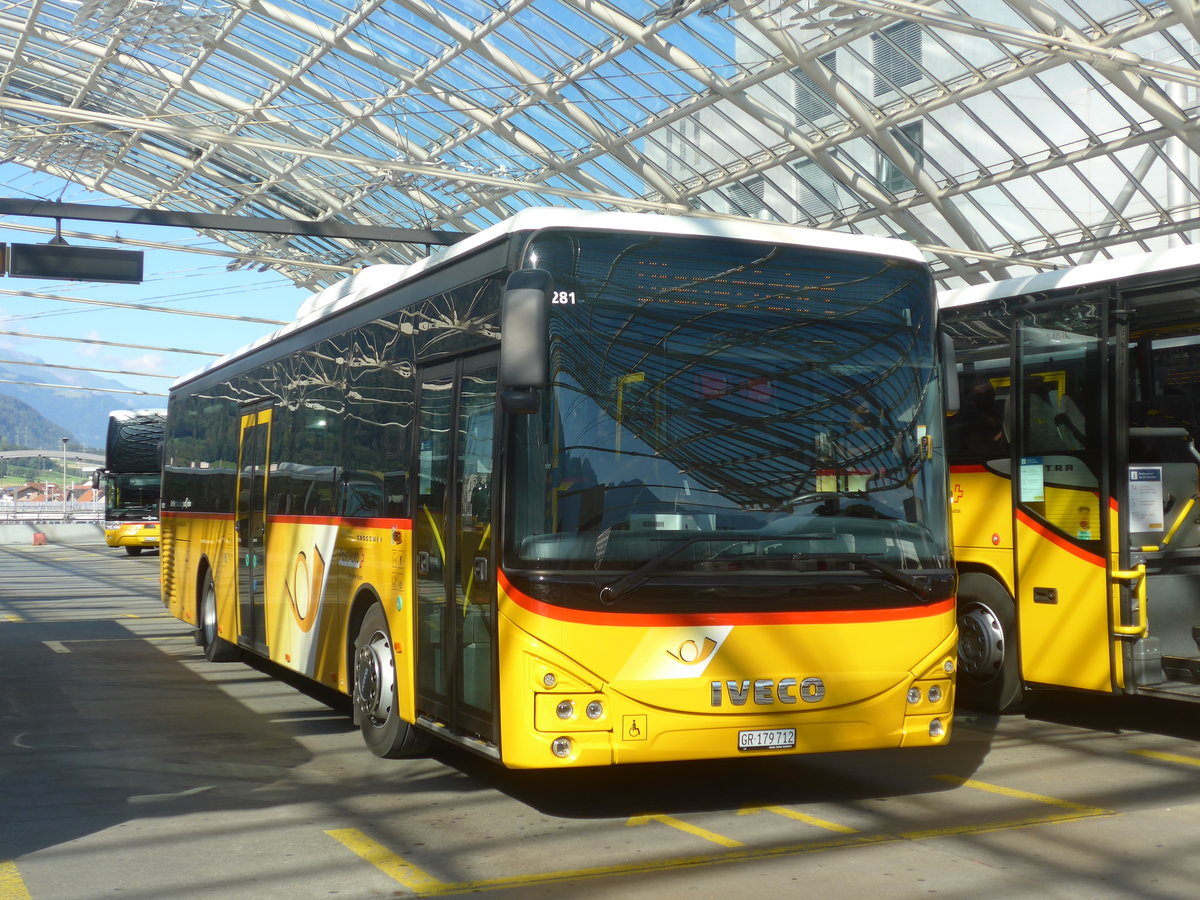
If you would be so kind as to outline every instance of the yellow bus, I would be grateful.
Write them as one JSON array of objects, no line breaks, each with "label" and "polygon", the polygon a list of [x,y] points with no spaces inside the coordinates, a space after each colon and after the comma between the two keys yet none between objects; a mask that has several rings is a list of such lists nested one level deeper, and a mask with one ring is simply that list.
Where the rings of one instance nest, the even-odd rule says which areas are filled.
[{"label": "yellow bus", "polygon": [[943,367],[930,272],[916,251],[902,242],[755,223],[545,209],[525,211],[410,266],[373,266],[303,303],[293,324],[176,383],[170,391],[163,486],[162,598],[173,615],[197,626],[197,639],[213,661],[256,654],[347,695],[368,748],[385,758],[421,754],[435,735],[511,767],[543,768],[945,744],[951,724],[956,639],[944,448]]},{"label": "yellow bus", "polygon": [[1200,248],[1181,247],[942,293],[939,299],[943,324],[954,338],[964,408],[948,424],[954,552],[959,569],[960,697],[967,705],[995,712],[1019,709],[1038,687],[1200,699],[1200,509],[1197,505],[1197,411],[1200,404]]},{"label": "yellow bus", "polygon": [[103,483],[105,508],[105,540],[107,546],[124,549],[128,555],[139,555],[144,549],[158,549],[160,537],[159,506],[161,471],[161,454],[166,410],[117,410],[110,413],[106,438],[105,468],[97,470],[93,482],[98,489]]}]

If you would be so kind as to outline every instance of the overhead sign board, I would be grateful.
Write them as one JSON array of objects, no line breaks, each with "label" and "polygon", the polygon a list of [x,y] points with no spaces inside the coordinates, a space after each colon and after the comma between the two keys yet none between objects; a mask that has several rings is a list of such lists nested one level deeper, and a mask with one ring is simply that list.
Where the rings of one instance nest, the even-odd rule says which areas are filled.
[{"label": "overhead sign board", "polygon": [[93,247],[80,247],[59,243],[11,244],[8,251],[7,272],[9,276],[50,280],[61,280],[137,284],[143,281],[143,252]]}]

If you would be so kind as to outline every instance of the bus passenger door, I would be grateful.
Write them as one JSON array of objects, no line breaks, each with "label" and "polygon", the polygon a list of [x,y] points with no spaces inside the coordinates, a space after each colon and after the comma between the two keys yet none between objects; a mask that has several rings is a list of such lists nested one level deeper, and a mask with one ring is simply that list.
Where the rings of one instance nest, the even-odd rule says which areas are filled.
[{"label": "bus passenger door", "polygon": [[1117,629],[1125,638],[1125,689],[1195,698],[1200,691],[1200,553],[1200,469],[1192,448],[1200,432],[1200,387],[1194,374],[1200,369],[1200,339],[1178,327],[1186,314],[1163,302],[1169,287],[1147,295],[1154,307],[1138,311],[1136,344],[1127,340],[1118,344],[1129,349],[1129,420],[1127,454],[1118,460],[1117,491],[1121,499],[1120,527],[1123,535],[1121,614]]},{"label": "bus passenger door", "polygon": [[1112,543],[1106,443],[1109,430],[1108,373],[1105,297],[1071,299],[1070,305],[1033,304],[1018,313],[1012,411],[1006,424],[1013,439],[1016,470],[1013,480],[1018,627],[1022,679],[1029,683],[1106,691],[1113,690],[1111,612],[1107,559]]},{"label": "bus passenger door", "polygon": [[237,573],[239,612],[239,632],[238,643],[265,654],[267,650],[264,607],[266,527],[266,488],[270,438],[271,409],[260,410],[243,414],[241,420],[235,525],[237,537]]},{"label": "bus passenger door", "polygon": [[497,737],[494,715],[495,628],[496,602],[492,493],[497,375],[495,354],[425,369],[420,376],[417,483],[414,527],[417,580],[417,686],[418,712],[446,725],[452,733],[496,743]]}]

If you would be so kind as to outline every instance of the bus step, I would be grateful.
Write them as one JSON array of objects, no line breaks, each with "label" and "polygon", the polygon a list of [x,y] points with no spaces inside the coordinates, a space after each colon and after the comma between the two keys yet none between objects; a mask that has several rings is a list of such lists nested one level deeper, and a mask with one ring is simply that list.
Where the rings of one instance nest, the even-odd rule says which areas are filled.
[{"label": "bus step", "polygon": [[1164,675],[1173,680],[1195,683],[1200,683],[1200,658],[1176,657],[1170,657],[1164,656],[1162,661]]}]

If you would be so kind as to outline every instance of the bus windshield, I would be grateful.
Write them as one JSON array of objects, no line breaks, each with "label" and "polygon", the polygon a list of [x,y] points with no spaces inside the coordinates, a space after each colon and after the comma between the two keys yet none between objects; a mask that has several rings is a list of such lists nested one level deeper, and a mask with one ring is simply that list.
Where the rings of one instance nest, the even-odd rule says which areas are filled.
[{"label": "bus windshield", "polygon": [[105,511],[105,518],[109,520],[157,520],[159,516],[160,479],[159,473],[135,474],[116,474],[110,473],[106,476]]},{"label": "bus windshield", "polygon": [[545,233],[531,241],[524,264],[549,270],[555,282],[550,324],[552,381],[536,414],[516,417],[508,561],[517,569],[619,572],[795,575],[806,572],[944,569],[949,565],[939,372],[934,351],[934,316],[928,272],[911,262],[832,250],[666,236]]}]

